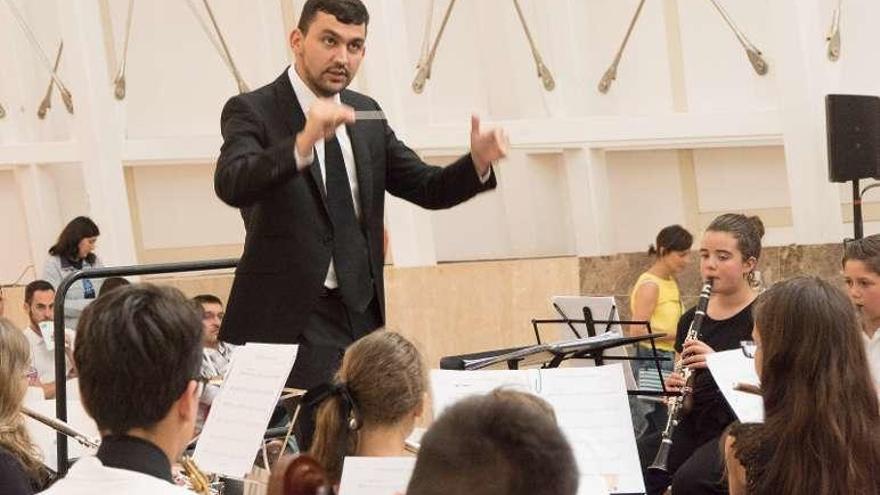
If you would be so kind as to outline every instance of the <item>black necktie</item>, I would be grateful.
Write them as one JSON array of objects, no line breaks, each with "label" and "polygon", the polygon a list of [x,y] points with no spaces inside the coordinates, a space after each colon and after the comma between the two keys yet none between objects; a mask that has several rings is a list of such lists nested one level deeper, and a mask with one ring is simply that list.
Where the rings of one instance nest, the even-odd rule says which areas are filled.
[{"label": "black necktie", "polygon": [[335,136],[325,141],[325,163],[327,204],[333,228],[333,257],[340,293],[344,303],[350,308],[362,312],[367,308],[373,296],[369,262],[369,252],[366,240],[355,213],[351,187],[349,182],[341,149],[338,140]]}]

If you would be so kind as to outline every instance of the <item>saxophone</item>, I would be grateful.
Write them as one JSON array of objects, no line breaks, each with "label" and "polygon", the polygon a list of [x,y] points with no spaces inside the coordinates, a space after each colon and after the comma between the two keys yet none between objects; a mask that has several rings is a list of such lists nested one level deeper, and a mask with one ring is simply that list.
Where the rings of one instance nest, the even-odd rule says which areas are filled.
[{"label": "saxophone", "polygon": [[210,495],[213,493],[211,489],[211,482],[207,476],[201,471],[190,456],[184,455],[178,460],[185,473],[190,486],[189,487],[190,490],[201,495]]},{"label": "saxophone", "polygon": [[[674,365],[674,373],[681,374],[685,381],[685,385],[682,389],[680,395],[672,398],[669,405],[668,420],[662,435],[661,443],[653,462],[648,468],[651,471],[668,472],[668,457],[673,443],[672,438],[674,432],[683,417],[690,411],[693,399],[692,394],[693,371],[688,368],[683,368],[681,359]],[[685,340],[699,340],[701,327],[706,314],[707,307],[712,290],[713,279],[709,278],[702,287],[694,316],[687,333]]]}]

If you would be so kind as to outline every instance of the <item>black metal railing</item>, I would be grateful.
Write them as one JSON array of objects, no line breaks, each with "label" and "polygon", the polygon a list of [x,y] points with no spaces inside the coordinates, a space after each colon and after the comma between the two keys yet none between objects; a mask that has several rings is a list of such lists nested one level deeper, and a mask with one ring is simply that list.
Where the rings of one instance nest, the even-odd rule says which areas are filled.
[{"label": "black metal railing", "polygon": [[[56,289],[54,305],[54,339],[57,344],[55,349],[56,416],[59,420],[67,421],[67,405],[66,370],[64,336],[65,325],[64,304],[67,292],[76,281],[86,278],[101,278],[175,273],[236,268],[239,259],[226,259],[202,261],[113,267],[91,268],[76,271],[64,278]],[[57,433],[57,469],[59,476],[65,476],[69,466],[67,437],[61,433]]]}]

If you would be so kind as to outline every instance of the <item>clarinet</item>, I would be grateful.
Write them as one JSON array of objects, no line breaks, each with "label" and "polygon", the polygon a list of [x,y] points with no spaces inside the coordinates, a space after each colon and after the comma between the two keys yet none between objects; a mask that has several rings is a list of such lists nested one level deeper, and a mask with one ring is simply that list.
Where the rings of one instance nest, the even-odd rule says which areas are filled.
[{"label": "clarinet", "polygon": [[[679,396],[674,397],[670,400],[667,423],[662,435],[661,443],[653,462],[648,468],[651,471],[668,472],[668,457],[673,443],[672,438],[674,431],[682,419],[689,411],[693,400],[692,393],[693,371],[689,368],[683,368],[681,359],[674,365],[674,373],[680,373],[685,380],[685,384]],[[684,341],[693,340],[699,340],[701,327],[706,314],[707,305],[712,291],[713,278],[706,281],[702,287],[694,316]]]}]

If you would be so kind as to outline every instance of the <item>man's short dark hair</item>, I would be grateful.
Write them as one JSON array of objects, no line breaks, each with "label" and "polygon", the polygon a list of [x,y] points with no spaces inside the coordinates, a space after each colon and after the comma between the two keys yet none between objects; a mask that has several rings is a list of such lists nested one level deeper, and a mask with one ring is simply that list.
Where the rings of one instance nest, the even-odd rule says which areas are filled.
[{"label": "man's short dark hair", "polygon": [[[212,294],[200,294],[192,298],[193,302],[199,305],[208,304],[217,304],[222,306],[223,304],[220,298]],[[201,310],[201,306],[197,309]]]},{"label": "man's short dark hair", "polygon": [[28,284],[25,288],[25,292],[24,299],[26,304],[30,305],[33,300],[34,293],[40,291],[54,291],[52,284],[44,280],[34,280]]},{"label": "man's short dark hair", "polygon": [[126,279],[122,277],[109,277],[104,280],[101,286],[99,293],[99,297],[106,294],[115,289],[124,286],[130,285],[132,283]]},{"label": "man's short dark hair", "polygon": [[364,4],[359,0],[307,0],[302,10],[297,27],[303,34],[306,34],[317,13],[322,12],[332,15],[340,22],[344,24],[360,25],[361,24],[367,25],[369,21],[369,14]]},{"label": "man's short dark hair", "polygon": [[493,393],[467,398],[449,407],[434,423],[423,437],[415,467],[407,491],[407,495],[438,495],[452,493],[475,495],[573,495],[577,492],[579,473],[571,447],[552,416],[545,408],[539,407],[532,401],[517,399],[511,391],[500,394]]},{"label": "man's short dark hair", "polygon": [[97,299],[84,310],[77,327],[74,356],[77,367],[83,404],[100,429],[120,435],[134,428],[150,428],[165,417],[171,407],[186,389],[190,380],[198,376],[202,355],[202,318],[178,289],[147,284],[134,284],[118,288]]}]

